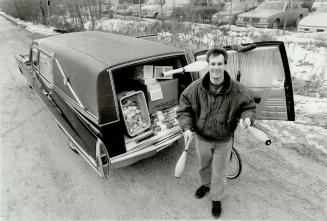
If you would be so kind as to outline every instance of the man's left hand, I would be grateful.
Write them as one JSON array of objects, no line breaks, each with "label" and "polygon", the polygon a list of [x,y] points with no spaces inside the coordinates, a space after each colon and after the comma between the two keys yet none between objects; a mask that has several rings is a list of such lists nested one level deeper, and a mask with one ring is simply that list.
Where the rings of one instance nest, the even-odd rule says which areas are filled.
[{"label": "man's left hand", "polygon": [[245,130],[250,126],[251,126],[251,122],[250,118],[246,118],[244,119],[240,119],[240,124],[241,128]]}]

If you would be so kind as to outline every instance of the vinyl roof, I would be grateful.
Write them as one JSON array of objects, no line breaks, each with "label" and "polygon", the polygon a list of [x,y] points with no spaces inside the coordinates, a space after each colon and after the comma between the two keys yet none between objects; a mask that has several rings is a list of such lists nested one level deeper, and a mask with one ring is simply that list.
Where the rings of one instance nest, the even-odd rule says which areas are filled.
[{"label": "vinyl roof", "polygon": [[[81,102],[87,109],[88,113],[93,115],[92,120],[100,125],[114,121],[118,115],[114,101],[114,94],[109,75],[105,70],[133,62],[137,63],[142,60],[148,60],[173,56],[185,55],[184,51],[153,42],[149,40],[102,32],[90,31],[88,32],[78,32],[51,36],[40,39],[34,41],[42,51],[54,57],[58,62],[62,71],[69,80],[71,85]],[[54,62],[53,69],[53,77],[56,88],[76,102],[76,100],[68,88],[64,85],[62,76],[58,66]]]},{"label": "vinyl roof", "polygon": [[90,57],[86,59],[96,60],[100,63],[102,63],[107,67],[111,67],[132,61],[164,55],[179,53],[186,53],[181,50],[139,38],[132,37],[96,31],[89,31],[85,32],[78,32],[52,36],[36,40],[38,44],[54,52],[55,55],[65,54],[66,59],[70,50],[74,55],[79,54],[78,58]]}]

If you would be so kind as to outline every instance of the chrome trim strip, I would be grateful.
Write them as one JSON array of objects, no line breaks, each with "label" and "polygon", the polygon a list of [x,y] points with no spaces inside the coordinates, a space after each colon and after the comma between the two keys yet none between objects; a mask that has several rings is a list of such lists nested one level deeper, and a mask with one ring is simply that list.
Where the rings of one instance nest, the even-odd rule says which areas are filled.
[{"label": "chrome trim strip", "polygon": [[105,176],[103,168],[103,166],[101,158],[101,143],[102,143],[100,139],[97,139],[96,146],[96,163],[102,178],[106,177]]},{"label": "chrome trim strip", "polygon": [[[109,172],[110,158],[106,148],[102,141],[98,137],[96,144],[96,150],[97,166],[98,168],[102,178],[108,178]],[[101,154],[101,150],[105,152],[105,156],[107,157],[107,162],[108,162],[106,167],[108,168],[105,170],[103,165],[102,163]],[[100,148],[103,147],[102,149]]]},{"label": "chrome trim strip", "polygon": [[98,124],[98,118],[93,114],[86,109],[86,110],[81,109],[81,108],[77,103],[64,93],[61,89],[54,85],[54,91],[58,93],[61,97],[63,97],[65,102],[69,105],[73,107],[77,110],[84,116],[88,119],[90,119],[93,123]]},{"label": "chrome trim strip", "polygon": [[111,70],[109,68],[107,71],[109,75],[110,83],[111,81],[112,92],[116,108],[116,110],[117,120],[109,122],[109,123],[104,124],[102,125],[110,124],[120,121],[120,117],[118,105],[120,104],[118,103],[116,93],[115,86]]},{"label": "chrome trim strip", "polygon": [[71,107],[74,113],[76,113],[76,115],[78,115],[81,119],[81,121],[84,125],[85,123],[85,126],[90,128],[90,129],[94,135],[94,136],[99,137],[99,136],[101,133],[96,127],[91,124],[93,123],[90,123],[88,119],[76,109],[72,107]]},{"label": "chrome trim strip", "polygon": [[71,136],[61,124],[49,109],[40,96],[35,90],[33,86],[32,88],[33,90],[41,102],[45,107],[46,109],[52,116],[55,120],[62,131],[68,136],[70,140],[74,142],[76,149],[80,154],[89,164],[98,174],[99,175],[101,176],[100,172],[97,169],[95,165],[96,165],[94,160],[82,149],[79,145]]},{"label": "chrome trim strip", "polygon": [[69,89],[80,106],[83,110],[86,110],[86,108],[82,103],[71,86],[71,85],[68,78],[66,76],[61,67],[61,66],[56,58],[53,59],[56,61],[56,62],[59,68],[61,74],[64,79],[63,80],[64,85],[66,85]]},{"label": "chrome trim strip", "polygon": [[113,71],[114,70],[124,67],[140,63],[151,61],[153,61],[166,58],[170,58],[175,56],[184,55],[186,59],[187,62],[187,60],[186,53],[173,53],[175,54],[170,54],[158,56],[153,57],[139,60],[126,63],[109,68],[109,70]]},{"label": "chrome trim strip", "polygon": [[[171,139],[169,143],[167,141],[165,142],[161,142],[161,144],[160,143],[155,145],[160,146],[161,146],[162,147],[158,147],[160,148],[156,151],[159,152],[168,147],[173,143],[178,140],[182,137],[184,136],[182,134],[176,137]],[[160,145],[162,145],[164,146],[162,146]]]},{"label": "chrome trim strip", "polygon": [[125,155],[121,157],[119,157],[111,158],[110,163],[112,165],[113,165],[120,162],[136,157],[140,155],[142,155],[152,151],[154,151],[158,148],[154,145],[152,145],[146,148],[144,148],[140,150],[127,155]]},{"label": "chrome trim strip", "polygon": [[44,53],[51,57],[54,57],[54,52],[42,46],[36,44],[37,46],[35,47]]},{"label": "chrome trim strip", "polygon": [[[115,156],[117,157],[110,158],[110,164],[113,165],[118,164],[126,160],[128,160],[136,157],[141,156],[150,152],[156,152],[156,153],[164,149],[169,146],[181,137],[182,137],[181,131],[177,133],[169,136],[169,135],[164,139],[155,144],[150,145],[147,147],[142,148],[138,150],[137,149],[133,151],[133,148],[130,153],[128,152],[124,153],[126,154]],[[168,139],[168,140],[165,139],[169,138]]]},{"label": "chrome trim strip", "polygon": [[53,84],[49,83],[47,79],[44,77],[43,76],[40,72],[36,74],[38,74],[38,75],[42,80],[42,81],[48,88],[52,89],[53,88]]},{"label": "chrome trim strip", "polygon": [[54,91],[56,91],[59,95],[63,97],[65,102],[76,110],[88,119],[89,119],[94,123],[100,126],[104,126],[120,121],[118,120],[102,124],[99,124],[98,121],[98,117],[97,117],[92,113],[87,110],[87,109],[85,110],[81,109],[81,108],[77,103],[64,93],[61,89],[56,86],[54,86]]}]

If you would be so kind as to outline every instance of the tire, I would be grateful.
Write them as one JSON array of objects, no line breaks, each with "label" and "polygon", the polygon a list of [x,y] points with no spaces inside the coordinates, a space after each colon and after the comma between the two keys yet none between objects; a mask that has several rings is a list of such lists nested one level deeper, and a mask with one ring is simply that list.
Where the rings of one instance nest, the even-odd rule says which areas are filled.
[{"label": "tire", "polygon": [[274,29],[278,29],[279,25],[279,20],[275,20],[272,25],[273,30]]},{"label": "tire", "polygon": [[153,17],[155,19],[159,18],[158,17],[158,14],[160,13],[155,13]]},{"label": "tire", "polygon": [[242,164],[240,156],[236,149],[233,146],[232,149],[230,158],[230,161],[227,170],[227,178],[229,179],[233,179],[237,178],[240,174],[242,170]]},{"label": "tire", "polygon": [[71,142],[69,142],[69,146],[72,151],[77,154],[79,154],[79,153],[76,149],[73,143]]}]

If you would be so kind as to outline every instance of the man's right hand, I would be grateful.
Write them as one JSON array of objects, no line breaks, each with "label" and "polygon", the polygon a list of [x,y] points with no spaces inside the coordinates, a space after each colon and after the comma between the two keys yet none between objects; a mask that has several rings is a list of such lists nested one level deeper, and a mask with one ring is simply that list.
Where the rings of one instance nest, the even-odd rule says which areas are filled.
[{"label": "man's right hand", "polygon": [[190,130],[185,130],[184,135],[184,141],[186,146],[187,142],[190,142],[193,136],[193,132]]}]

